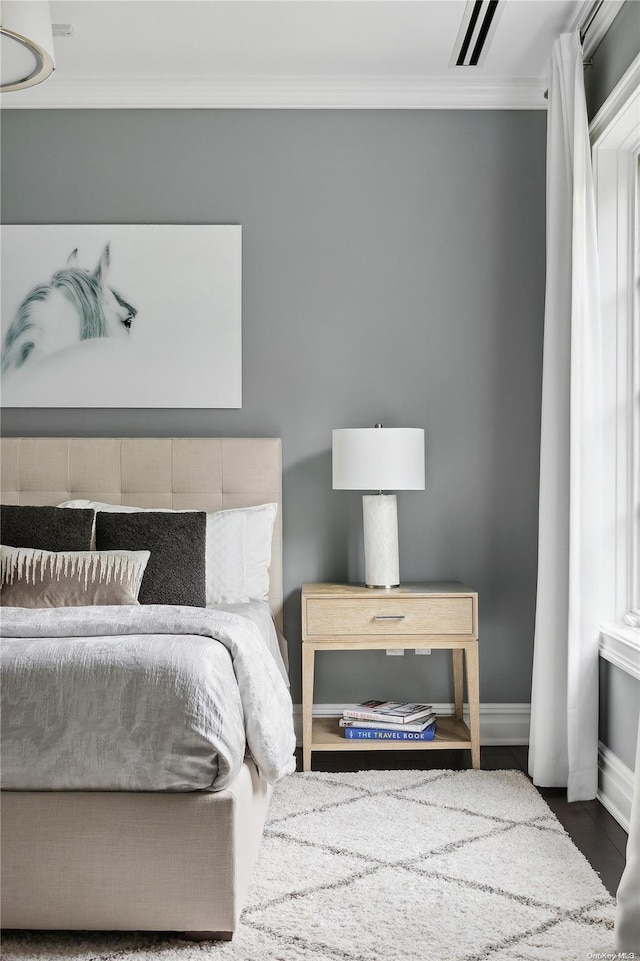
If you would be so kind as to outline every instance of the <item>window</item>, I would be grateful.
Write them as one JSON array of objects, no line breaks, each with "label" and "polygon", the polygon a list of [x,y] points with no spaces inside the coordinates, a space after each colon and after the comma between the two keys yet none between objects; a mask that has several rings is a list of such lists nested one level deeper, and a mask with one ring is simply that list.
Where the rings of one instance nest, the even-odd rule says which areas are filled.
[{"label": "window", "polygon": [[607,536],[604,546],[605,596],[606,609],[602,633],[601,654],[640,679],[640,63],[634,63],[591,124],[600,268],[605,404],[605,485]]}]

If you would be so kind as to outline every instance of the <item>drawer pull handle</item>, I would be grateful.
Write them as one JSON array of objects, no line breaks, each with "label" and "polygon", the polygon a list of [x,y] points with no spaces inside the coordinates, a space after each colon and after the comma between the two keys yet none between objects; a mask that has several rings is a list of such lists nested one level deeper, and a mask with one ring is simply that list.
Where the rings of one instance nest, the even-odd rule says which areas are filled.
[{"label": "drawer pull handle", "polygon": [[406,615],[402,614],[397,615],[375,615],[373,620],[400,620],[405,619]]}]

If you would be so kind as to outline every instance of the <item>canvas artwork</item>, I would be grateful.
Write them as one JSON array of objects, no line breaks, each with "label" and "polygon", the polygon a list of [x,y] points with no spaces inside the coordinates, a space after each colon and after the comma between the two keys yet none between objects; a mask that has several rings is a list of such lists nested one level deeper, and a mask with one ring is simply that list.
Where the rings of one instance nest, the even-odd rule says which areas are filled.
[{"label": "canvas artwork", "polygon": [[2,312],[1,395],[3,407],[241,408],[241,226],[133,225],[22,225],[3,227],[1,237]]}]

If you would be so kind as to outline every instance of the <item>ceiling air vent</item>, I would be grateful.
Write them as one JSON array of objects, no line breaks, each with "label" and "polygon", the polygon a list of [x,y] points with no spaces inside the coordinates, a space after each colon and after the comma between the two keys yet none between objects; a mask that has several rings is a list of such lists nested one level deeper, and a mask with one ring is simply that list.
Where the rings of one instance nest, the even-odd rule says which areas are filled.
[{"label": "ceiling air vent", "polygon": [[504,4],[498,0],[470,0],[467,4],[450,63],[450,66],[481,66],[485,58],[492,38],[496,28],[500,13]]}]

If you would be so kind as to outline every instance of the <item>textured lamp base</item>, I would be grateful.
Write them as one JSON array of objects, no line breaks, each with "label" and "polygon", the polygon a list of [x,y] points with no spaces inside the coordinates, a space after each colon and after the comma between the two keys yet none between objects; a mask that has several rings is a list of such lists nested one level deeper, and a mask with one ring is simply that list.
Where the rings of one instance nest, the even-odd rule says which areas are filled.
[{"label": "textured lamp base", "polygon": [[399,586],[399,567],[397,513],[397,500],[395,494],[363,495],[364,552],[365,558],[365,582],[367,587],[389,588]]}]

